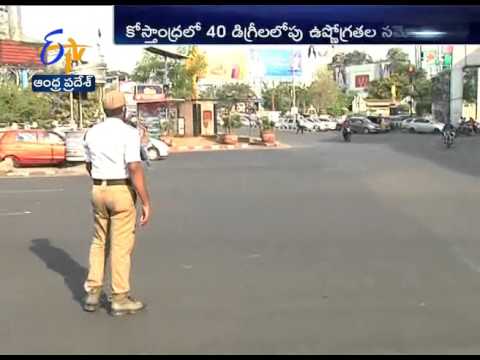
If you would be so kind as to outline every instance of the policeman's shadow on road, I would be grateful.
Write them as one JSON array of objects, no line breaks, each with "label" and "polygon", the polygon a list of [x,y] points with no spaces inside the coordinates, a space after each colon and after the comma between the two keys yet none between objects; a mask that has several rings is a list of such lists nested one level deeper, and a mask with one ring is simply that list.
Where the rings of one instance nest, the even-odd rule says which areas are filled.
[{"label": "policeman's shadow on road", "polygon": [[[64,279],[65,284],[72,293],[72,298],[82,306],[85,295],[85,291],[83,285],[87,275],[88,270],[71,257],[66,251],[51,244],[49,239],[42,238],[32,240],[32,245],[28,248],[44,262],[48,269],[60,274]],[[106,301],[105,294],[102,303],[105,307]]]}]

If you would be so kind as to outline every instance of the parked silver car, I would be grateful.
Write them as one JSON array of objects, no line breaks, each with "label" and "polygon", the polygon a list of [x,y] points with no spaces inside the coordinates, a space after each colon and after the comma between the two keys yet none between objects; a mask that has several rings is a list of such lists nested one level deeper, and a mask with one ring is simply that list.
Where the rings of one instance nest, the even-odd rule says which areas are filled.
[{"label": "parked silver car", "polygon": [[384,132],[380,127],[380,126],[374,123],[367,118],[365,117],[352,117],[350,118],[349,119],[351,128],[354,133],[363,133],[361,134],[377,133]]}]

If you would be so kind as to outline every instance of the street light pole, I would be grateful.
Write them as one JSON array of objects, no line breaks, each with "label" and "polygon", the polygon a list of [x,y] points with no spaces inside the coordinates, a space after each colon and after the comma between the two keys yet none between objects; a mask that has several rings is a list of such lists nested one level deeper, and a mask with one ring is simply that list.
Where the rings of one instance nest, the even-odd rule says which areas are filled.
[{"label": "street light pole", "polygon": [[272,111],[275,111],[275,85],[273,80],[272,82],[272,100],[271,98],[272,104]]},{"label": "street light pole", "polygon": [[70,123],[71,125],[74,124],[74,107],[73,94],[74,93],[70,92]]},{"label": "street light pole", "polygon": [[83,129],[83,115],[82,98],[82,94],[83,93],[79,92],[79,98],[78,102],[79,108],[79,125],[80,129]]},{"label": "street light pole", "polygon": [[292,68],[292,77],[293,91],[292,96],[293,94],[293,108],[297,107],[296,106],[296,100],[295,83],[295,70],[296,69]]},{"label": "street light pole", "polygon": [[410,91],[409,100],[409,113],[411,117],[413,114],[413,93],[414,91],[413,78],[415,71],[414,67],[410,64],[409,65],[408,71],[409,73]]}]

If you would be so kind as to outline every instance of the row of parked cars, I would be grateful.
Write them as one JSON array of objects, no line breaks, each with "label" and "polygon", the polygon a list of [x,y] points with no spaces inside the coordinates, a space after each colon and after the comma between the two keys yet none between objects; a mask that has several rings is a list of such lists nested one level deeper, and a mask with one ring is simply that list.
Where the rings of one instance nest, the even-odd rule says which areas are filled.
[{"label": "row of parked cars", "polygon": [[[64,129],[51,130],[33,129],[16,129],[14,130],[6,130],[0,131],[0,161],[9,161],[16,167],[20,166],[43,165],[58,165],[67,162],[83,162],[85,158],[83,146],[83,139],[84,131],[72,131]],[[169,150],[167,145],[161,140],[150,138],[150,142],[147,146],[147,153],[150,160],[158,160],[168,157]]]},{"label": "row of parked cars", "polygon": [[[412,133],[441,133],[445,124],[435,120],[429,116],[418,117],[404,114],[405,115],[387,116],[375,116],[351,115],[346,118],[351,122],[351,127],[354,133],[360,133],[364,134],[375,133],[383,133],[395,129],[400,129]],[[346,117],[336,118],[327,116],[309,117],[297,115],[297,118],[306,131],[313,132],[335,130],[339,130]],[[297,130],[297,123],[294,117],[288,115],[280,118],[281,119],[275,123],[275,127],[280,130]],[[244,126],[258,127],[259,125],[253,117],[243,116],[242,121]],[[463,123],[457,125],[459,133],[471,133],[474,131],[469,128],[470,123]],[[476,122],[476,133],[480,128],[480,122]]]},{"label": "row of parked cars", "polygon": [[[346,118],[350,121],[353,132],[366,134],[371,133],[378,133],[390,131],[392,127],[390,119],[379,116],[372,116],[350,115],[352,116],[335,118],[327,116],[313,117],[307,118],[300,115],[300,124],[304,126],[306,131],[320,131],[339,130]],[[283,130],[296,130],[297,126],[296,122],[293,117],[286,117],[276,124],[276,127]]]},{"label": "row of parked cars", "polygon": [[[316,116],[306,117],[301,115],[297,115],[297,118],[301,126],[303,126],[306,131],[317,132],[322,131],[337,130],[339,123],[335,119],[325,116]],[[284,130],[297,130],[297,122],[293,116],[287,116],[280,119],[275,125],[277,129]]]},{"label": "row of parked cars", "polygon": [[393,126],[404,131],[408,131],[410,133],[441,133],[445,124],[434,119],[428,116],[426,117],[399,116],[393,119]]},{"label": "row of parked cars", "polygon": [[394,129],[400,129],[404,131],[408,131],[410,133],[441,133],[445,124],[437,121],[429,117],[414,117],[407,115],[398,115],[400,116],[382,117],[375,116],[359,117],[353,116],[349,118],[352,124],[352,131],[360,133],[372,133],[385,132]]}]

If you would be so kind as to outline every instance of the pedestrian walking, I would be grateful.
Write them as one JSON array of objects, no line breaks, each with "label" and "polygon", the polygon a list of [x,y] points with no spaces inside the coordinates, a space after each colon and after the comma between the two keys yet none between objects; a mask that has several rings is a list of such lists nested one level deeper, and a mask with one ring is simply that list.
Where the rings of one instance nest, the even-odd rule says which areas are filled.
[{"label": "pedestrian walking", "polygon": [[380,127],[381,130],[385,130],[386,126],[385,127],[385,122],[383,117],[380,117],[379,123]]},{"label": "pedestrian walking", "polygon": [[135,118],[135,127],[138,129],[141,143],[141,157],[142,161],[144,161],[149,168],[150,165],[150,161],[148,157],[148,147],[150,140],[149,141],[149,136],[147,128]]},{"label": "pedestrian walking", "polygon": [[[131,296],[130,280],[131,258],[135,242],[136,214],[136,199],[138,194],[142,203],[141,225],[147,225],[151,212],[149,196],[144,179],[144,172],[140,155],[141,141],[138,130],[126,124],[126,103],[124,95],[118,91],[113,91],[106,94],[103,105],[107,117],[104,122],[94,125],[87,133],[85,137],[86,166],[93,183],[91,196],[94,218],[94,234],[89,253],[89,272],[84,285],[87,295],[84,304],[85,311],[95,311],[99,304],[104,284],[105,259],[109,255],[111,260],[111,293],[111,315],[119,315],[137,312],[145,308],[145,304]],[[110,254],[106,253],[106,248],[110,248]],[[110,246],[105,246],[109,239]]]},{"label": "pedestrian walking", "polygon": [[296,134],[298,134],[300,131],[303,136],[304,132],[304,127],[303,125],[297,117],[296,120],[297,130]]}]

